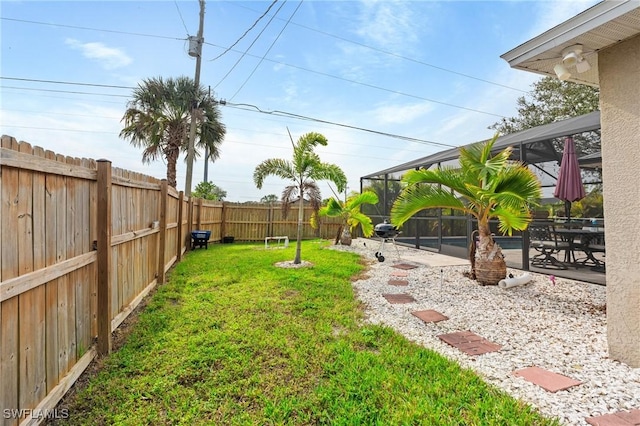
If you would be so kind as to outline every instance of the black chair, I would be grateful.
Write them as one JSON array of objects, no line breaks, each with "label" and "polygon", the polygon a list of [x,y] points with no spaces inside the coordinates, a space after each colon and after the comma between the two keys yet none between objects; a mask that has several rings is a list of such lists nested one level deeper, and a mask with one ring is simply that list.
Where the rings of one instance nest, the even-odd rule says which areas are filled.
[{"label": "black chair", "polygon": [[581,237],[579,248],[586,254],[586,258],[578,261],[585,266],[592,266],[592,269],[605,272],[605,262],[599,259],[594,256],[595,253],[601,253],[604,255],[606,252],[606,248],[604,239],[604,235],[590,235],[586,234]]},{"label": "black chair", "polygon": [[558,269],[567,269],[566,265],[557,259],[554,255],[562,251],[566,251],[571,249],[569,242],[558,240],[553,223],[549,223],[531,222],[528,227],[530,242],[530,247],[539,253],[531,258],[531,266],[535,266],[543,268],[547,268],[554,267]]}]

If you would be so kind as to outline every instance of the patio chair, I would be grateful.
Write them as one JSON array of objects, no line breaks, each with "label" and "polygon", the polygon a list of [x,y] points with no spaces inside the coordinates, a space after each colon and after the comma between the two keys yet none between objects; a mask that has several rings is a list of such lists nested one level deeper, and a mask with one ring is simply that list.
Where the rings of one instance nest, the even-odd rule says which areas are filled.
[{"label": "patio chair", "polygon": [[531,258],[531,266],[535,266],[543,268],[547,268],[554,267],[558,269],[567,269],[566,265],[557,259],[554,255],[562,251],[566,251],[571,249],[570,243],[565,241],[559,240],[552,223],[531,222],[528,228],[530,239],[530,247],[539,253]]},{"label": "patio chair", "polygon": [[592,266],[592,269],[599,271],[605,271],[605,261],[595,257],[594,254],[599,253],[606,254],[606,248],[604,239],[604,235],[596,235],[592,236],[585,234],[581,239],[579,247],[586,255],[586,258],[578,260],[578,262],[585,266]]}]

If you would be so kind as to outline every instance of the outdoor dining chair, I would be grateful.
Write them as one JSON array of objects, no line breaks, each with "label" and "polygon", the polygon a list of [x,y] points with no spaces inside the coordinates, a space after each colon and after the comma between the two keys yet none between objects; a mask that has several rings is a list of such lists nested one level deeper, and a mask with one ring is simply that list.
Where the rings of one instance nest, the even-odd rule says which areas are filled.
[{"label": "outdoor dining chair", "polygon": [[531,258],[531,266],[535,266],[543,268],[548,268],[567,269],[566,265],[554,256],[562,251],[570,250],[570,246],[569,242],[558,240],[553,223],[531,222],[528,227],[530,243],[530,247],[539,253]]}]

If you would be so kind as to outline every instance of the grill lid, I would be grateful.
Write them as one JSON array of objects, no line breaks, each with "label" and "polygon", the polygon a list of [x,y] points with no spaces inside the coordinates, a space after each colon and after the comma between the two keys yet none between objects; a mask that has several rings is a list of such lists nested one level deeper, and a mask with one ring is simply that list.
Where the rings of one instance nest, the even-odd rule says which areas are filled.
[{"label": "grill lid", "polygon": [[374,229],[375,233],[378,237],[387,238],[394,237],[400,233],[397,228],[385,220],[384,222],[379,224],[375,225]]}]

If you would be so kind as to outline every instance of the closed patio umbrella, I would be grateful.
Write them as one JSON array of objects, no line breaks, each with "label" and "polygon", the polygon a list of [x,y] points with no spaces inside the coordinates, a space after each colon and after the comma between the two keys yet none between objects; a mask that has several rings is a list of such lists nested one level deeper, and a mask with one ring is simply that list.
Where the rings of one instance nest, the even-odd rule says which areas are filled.
[{"label": "closed patio umbrella", "polygon": [[558,177],[556,187],[554,192],[554,196],[559,199],[565,201],[565,207],[568,221],[570,218],[570,213],[571,203],[579,200],[585,197],[585,192],[581,177],[580,169],[575,149],[575,144],[573,138],[567,137],[566,139]]}]

